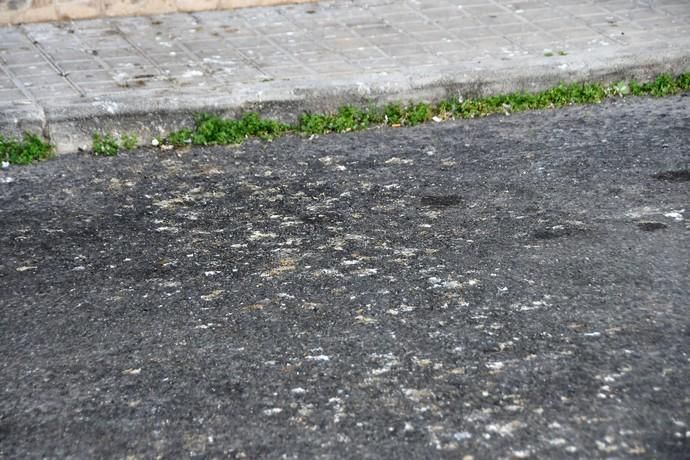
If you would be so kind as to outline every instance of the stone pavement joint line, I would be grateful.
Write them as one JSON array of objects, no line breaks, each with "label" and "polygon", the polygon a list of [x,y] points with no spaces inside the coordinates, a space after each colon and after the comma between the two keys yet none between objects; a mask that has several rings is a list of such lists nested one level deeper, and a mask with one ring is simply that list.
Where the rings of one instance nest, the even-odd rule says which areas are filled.
[{"label": "stone pavement joint line", "polygon": [[64,153],[89,146],[92,132],[137,132],[143,141],[190,123],[194,113],[210,111],[231,117],[250,109],[288,122],[305,110],[327,111],[345,103],[359,103],[414,100],[431,101],[454,95],[479,95],[520,90],[538,91],[561,81],[644,79],[661,72],[678,73],[690,69],[690,3],[685,0],[651,0],[647,2],[608,0],[329,0],[316,3],[225,11],[114,18],[0,27],[0,134],[17,135],[23,131],[43,133]]}]

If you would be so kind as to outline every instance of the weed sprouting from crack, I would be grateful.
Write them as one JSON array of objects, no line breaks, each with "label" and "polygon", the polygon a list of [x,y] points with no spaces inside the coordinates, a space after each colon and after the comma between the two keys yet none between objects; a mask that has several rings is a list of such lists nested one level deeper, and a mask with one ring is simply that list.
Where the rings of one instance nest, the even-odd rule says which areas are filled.
[{"label": "weed sprouting from crack", "polygon": [[103,134],[95,133],[92,137],[92,151],[94,155],[101,156],[114,156],[118,154],[120,150],[132,150],[137,146],[138,140],[137,136],[134,134],[122,134],[119,138],[109,133]]},{"label": "weed sprouting from crack", "polygon": [[113,156],[118,154],[119,148],[119,144],[116,138],[110,134],[101,135],[97,133],[92,136],[92,151],[94,155],[107,156]]},{"label": "weed sprouting from crack", "polygon": [[136,134],[123,134],[121,137],[120,141],[121,143],[121,147],[126,150],[131,150],[135,148],[137,146],[138,142],[138,138]]}]

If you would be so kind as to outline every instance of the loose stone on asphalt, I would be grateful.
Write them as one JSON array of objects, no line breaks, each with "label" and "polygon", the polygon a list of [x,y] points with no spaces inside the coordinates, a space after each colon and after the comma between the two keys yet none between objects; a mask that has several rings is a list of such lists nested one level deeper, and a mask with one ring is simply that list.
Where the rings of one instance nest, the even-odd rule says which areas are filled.
[{"label": "loose stone on asphalt", "polygon": [[690,96],[652,100],[632,98],[594,106],[320,137],[312,140],[293,137],[242,145],[167,152],[151,149],[103,159],[81,153],[7,171],[16,181],[0,186],[0,457],[161,458],[425,458],[627,458],[685,459],[690,449],[690,361],[689,323],[690,235],[688,173],[690,166]]},{"label": "loose stone on asphalt", "polygon": [[328,110],[346,102],[424,99],[518,90],[538,90],[565,80],[643,78],[656,73],[686,71],[690,65],[690,4],[685,0],[642,2],[611,0],[512,1],[504,0],[422,1],[402,0],[327,1],[278,7],[28,25],[0,28],[0,132],[19,134],[24,130],[47,133],[62,153],[90,146],[91,135],[97,131],[136,132],[145,140],[190,123],[193,113],[208,110],[233,115],[248,108],[285,119],[293,118],[303,110]]}]

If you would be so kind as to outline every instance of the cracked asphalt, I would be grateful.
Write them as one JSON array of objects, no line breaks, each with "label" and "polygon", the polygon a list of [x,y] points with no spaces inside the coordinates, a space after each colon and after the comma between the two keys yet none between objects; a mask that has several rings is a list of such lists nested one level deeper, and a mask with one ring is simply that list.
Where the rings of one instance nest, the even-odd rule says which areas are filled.
[{"label": "cracked asphalt", "polygon": [[690,441],[690,96],[661,99],[628,99],[600,105],[428,125],[406,129],[381,129],[309,139],[287,137],[270,142],[250,141],[239,147],[210,147],[168,152],[145,149],[111,159],[69,154],[37,165],[0,170],[0,458],[506,458],[629,458],[688,459]]}]

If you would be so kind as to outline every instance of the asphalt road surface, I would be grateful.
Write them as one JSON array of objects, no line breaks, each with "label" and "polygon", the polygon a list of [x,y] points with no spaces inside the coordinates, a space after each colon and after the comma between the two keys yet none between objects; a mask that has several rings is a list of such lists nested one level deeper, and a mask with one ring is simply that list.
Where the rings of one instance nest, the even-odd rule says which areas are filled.
[{"label": "asphalt road surface", "polygon": [[75,155],[0,172],[0,458],[411,458],[688,459],[690,453],[690,96],[659,100],[633,99],[593,106],[307,139],[291,137],[233,147],[160,152],[144,150],[109,159]]}]

